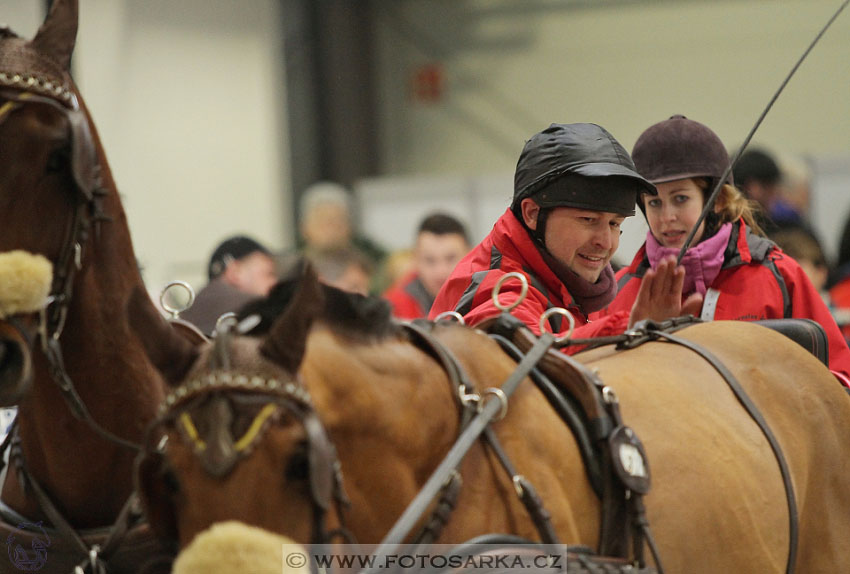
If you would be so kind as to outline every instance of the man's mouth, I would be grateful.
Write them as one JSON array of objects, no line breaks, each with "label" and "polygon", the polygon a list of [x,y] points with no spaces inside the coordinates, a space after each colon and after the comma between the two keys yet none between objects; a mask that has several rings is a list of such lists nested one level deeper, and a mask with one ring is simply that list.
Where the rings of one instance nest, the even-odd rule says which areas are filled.
[{"label": "man's mouth", "polygon": [[578,254],[579,257],[585,265],[594,267],[603,265],[606,260],[606,256],[598,256],[582,254]]}]

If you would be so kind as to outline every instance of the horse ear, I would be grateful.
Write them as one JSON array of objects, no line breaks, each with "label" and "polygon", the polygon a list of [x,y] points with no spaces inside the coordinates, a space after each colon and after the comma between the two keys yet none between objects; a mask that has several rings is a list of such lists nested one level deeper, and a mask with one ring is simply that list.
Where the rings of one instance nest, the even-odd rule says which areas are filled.
[{"label": "horse ear", "polygon": [[324,307],[324,295],[316,271],[310,263],[305,261],[303,267],[297,290],[285,310],[273,324],[261,348],[262,354],[294,374],[299,369],[306,347],[306,340],[313,322],[320,314]]},{"label": "horse ear", "polygon": [[70,71],[71,56],[74,50],[78,25],[78,0],[53,0],[51,8],[44,22],[31,42],[32,46],[38,51],[51,57],[66,71]]}]

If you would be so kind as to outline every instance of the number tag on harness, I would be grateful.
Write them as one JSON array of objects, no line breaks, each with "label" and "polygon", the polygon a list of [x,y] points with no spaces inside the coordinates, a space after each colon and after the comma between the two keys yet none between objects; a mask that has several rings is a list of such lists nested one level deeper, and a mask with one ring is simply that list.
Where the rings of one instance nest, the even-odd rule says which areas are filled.
[{"label": "number tag on harness", "polygon": [[622,426],[615,429],[609,437],[609,445],[613,462],[613,466],[618,476],[626,488],[640,494],[646,494],[650,488],[650,474],[648,460],[643,445],[632,429]]}]

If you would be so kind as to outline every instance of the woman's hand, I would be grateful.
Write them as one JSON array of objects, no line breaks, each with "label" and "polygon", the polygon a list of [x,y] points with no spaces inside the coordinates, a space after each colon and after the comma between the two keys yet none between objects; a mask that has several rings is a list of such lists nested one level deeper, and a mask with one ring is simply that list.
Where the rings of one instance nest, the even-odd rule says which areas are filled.
[{"label": "woman's hand", "polygon": [[682,290],[685,274],[684,267],[676,265],[676,256],[670,256],[660,261],[656,268],[648,270],[643,277],[635,302],[632,307],[629,319],[629,330],[638,322],[647,318],[656,321],[662,321],[668,318],[691,314],[699,316],[702,307],[703,295],[698,293],[691,294],[683,303],[682,298]]}]

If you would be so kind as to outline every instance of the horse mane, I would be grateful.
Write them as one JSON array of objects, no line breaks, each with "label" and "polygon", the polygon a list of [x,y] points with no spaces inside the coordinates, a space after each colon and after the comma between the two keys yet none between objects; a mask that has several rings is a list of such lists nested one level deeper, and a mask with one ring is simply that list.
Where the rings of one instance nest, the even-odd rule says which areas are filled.
[{"label": "horse mane", "polygon": [[[381,298],[352,293],[321,283],[320,288],[324,300],[318,320],[329,327],[335,332],[354,341],[369,342],[398,337],[402,332],[400,324],[392,319],[390,304]],[[259,317],[259,323],[246,334],[252,336],[262,336],[268,334],[274,322],[288,307],[305,276],[298,272],[296,276],[285,278],[274,286],[267,297],[253,300],[244,305],[237,313],[237,319],[241,321],[251,316]]]}]

